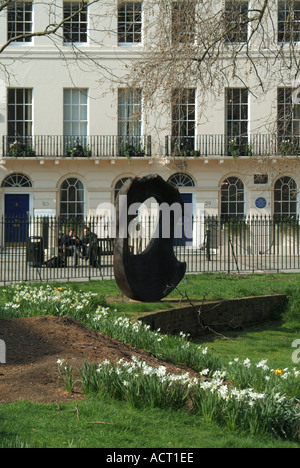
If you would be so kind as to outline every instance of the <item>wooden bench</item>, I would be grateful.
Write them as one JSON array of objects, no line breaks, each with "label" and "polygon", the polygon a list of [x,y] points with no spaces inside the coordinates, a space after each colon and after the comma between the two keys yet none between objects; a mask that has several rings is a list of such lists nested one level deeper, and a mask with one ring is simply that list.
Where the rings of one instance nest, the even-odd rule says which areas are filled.
[{"label": "wooden bench", "polygon": [[[100,260],[104,257],[109,257],[109,256],[113,257],[114,243],[114,238],[98,238],[97,241],[97,248],[96,246],[97,252],[97,266],[101,267],[101,265],[106,266],[111,266],[113,262],[110,263],[106,262],[104,263]],[[62,244],[62,238],[58,238],[58,256],[62,257],[67,265],[67,257],[73,256],[72,252]]]},{"label": "wooden bench", "polygon": [[114,239],[110,238],[98,238],[98,251],[99,257],[100,259],[102,255],[103,256],[113,255],[114,245]]},{"label": "wooden bench", "polygon": [[[72,250],[71,250],[63,244],[62,240],[64,236],[63,234],[62,236],[58,238],[58,257],[60,257],[64,260],[65,264],[66,267],[68,262],[68,257],[74,257]],[[79,245],[79,251],[81,251],[81,247]]]},{"label": "wooden bench", "polygon": [[[97,243],[98,241],[97,251],[97,255],[98,261],[100,266],[112,266],[113,262],[114,241],[114,239],[110,238],[98,238]],[[103,257],[107,257],[105,258],[111,257],[111,262],[103,262]]]}]

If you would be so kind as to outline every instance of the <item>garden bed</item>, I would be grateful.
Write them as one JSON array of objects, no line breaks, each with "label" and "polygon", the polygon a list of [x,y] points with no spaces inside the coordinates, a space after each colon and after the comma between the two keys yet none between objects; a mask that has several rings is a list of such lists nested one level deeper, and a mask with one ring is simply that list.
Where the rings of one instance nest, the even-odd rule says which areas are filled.
[{"label": "garden bed", "polygon": [[177,366],[155,358],[143,350],[137,349],[88,328],[72,318],[64,317],[40,316],[42,317],[34,317],[0,320],[0,339],[4,339],[6,346],[6,364],[0,364],[0,403],[6,403],[21,400],[27,400],[45,403],[67,401],[80,399],[84,396],[80,389],[72,394],[66,392],[64,385],[61,381],[56,360],[63,359],[69,362],[74,369],[78,369],[86,361],[98,363],[108,359],[112,362],[122,359],[130,361],[133,355],[154,367],[164,365],[167,371],[174,374],[190,371],[192,376],[194,372],[184,366]]}]

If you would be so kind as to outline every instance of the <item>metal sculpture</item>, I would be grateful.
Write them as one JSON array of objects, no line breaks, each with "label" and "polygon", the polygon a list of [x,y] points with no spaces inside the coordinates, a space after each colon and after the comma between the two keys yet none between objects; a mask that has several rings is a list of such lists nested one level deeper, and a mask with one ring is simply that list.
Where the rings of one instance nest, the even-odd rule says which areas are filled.
[{"label": "metal sculpture", "polygon": [[[178,261],[174,253],[174,227],[176,223],[176,214],[170,212],[170,235],[166,238],[160,235],[152,237],[145,250],[138,254],[134,254],[129,247],[128,228],[129,223],[134,219],[136,215],[128,215],[128,208],[137,203],[143,204],[148,198],[154,198],[159,205],[167,203],[170,207],[177,202],[183,209],[183,202],[179,191],[157,175],[151,175],[146,177],[130,179],[126,182],[120,191],[116,203],[116,238],[114,244],[114,273],[117,284],[123,293],[131,299],[143,302],[158,302],[169,294],[178,284],[182,279],[186,270],[186,264]],[[127,218],[126,236],[120,236],[120,229],[125,227],[120,225],[120,220]],[[162,212],[160,209],[158,223],[159,235],[162,231]],[[125,204],[120,203],[121,195],[127,195],[121,199],[127,200]]]}]

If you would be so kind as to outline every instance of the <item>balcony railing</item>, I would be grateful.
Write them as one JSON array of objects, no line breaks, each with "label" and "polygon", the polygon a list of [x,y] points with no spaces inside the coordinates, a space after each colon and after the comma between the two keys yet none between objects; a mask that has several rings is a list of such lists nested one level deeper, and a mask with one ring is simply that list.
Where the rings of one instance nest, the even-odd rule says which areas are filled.
[{"label": "balcony railing", "polygon": [[241,156],[245,157],[272,156],[300,156],[300,135],[289,135],[259,134],[243,135],[232,138],[222,134],[199,135],[191,137],[166,136],[165,143],[165,156],[182,157],[205,157],[212,156],[237,158]]},{"label": "balcony railing", "polygon": [[3,136],[2,155],[5,158],[30,158],[34,157],[57,158],[65,157],[76,158],[114,158],[125,157],[129,158],[136,157],[151,157],[151,136],[124,136],[108,135],[86,136],[63,136],[41,135],[26,137],[19,137]]},{"label": "balcony railing", "polygon": [[[78,136],[37,135],[29,137],[19,137],[3,136],[2,147],[2,158],[9,158],[113,158],[134,158],[151,157],[153,153],[151,136],[122,136],[112,135]],[[294,157],[300,156],[300,135],[292,135],[279,136],[272,134],[254,134],[232,138],[222,134],[206,134],[193,137],[182,137],[166,136],[164,154],[156,154],[157,156],[178,157],[231,157],[235,158],[242,157],[283,157],[287,156]]]}]

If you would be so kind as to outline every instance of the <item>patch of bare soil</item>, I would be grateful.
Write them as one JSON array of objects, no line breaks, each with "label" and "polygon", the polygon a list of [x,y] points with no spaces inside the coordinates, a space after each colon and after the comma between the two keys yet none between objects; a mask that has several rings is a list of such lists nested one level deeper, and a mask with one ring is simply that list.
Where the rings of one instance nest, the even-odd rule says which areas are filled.
[{"label": "patch of bare soil", "polygon": [[84,397],[79,388],[73,395],[65,391],[64,385],[58,371],[57,359],[64,359],[70,363],[74,369],[78,369],[85,361],[98,363],[106,359],[114,362],[122,358],[129,361],[133,355],[153,366],[165,365],[169,373],[179,373],[189,371],[194,374],[192,370],[180,365],[174,365],[155,358],[142,350],[137,349],[89,329],[82,324],[69,317],[56,317],[44,316],[40,317],[0,320],[0,338],[6,343],[6,364],[0,364],[0,403],[6,403],[21,400],[27,400],[45,403],[52,402],[63,402],[75,400]]}]

